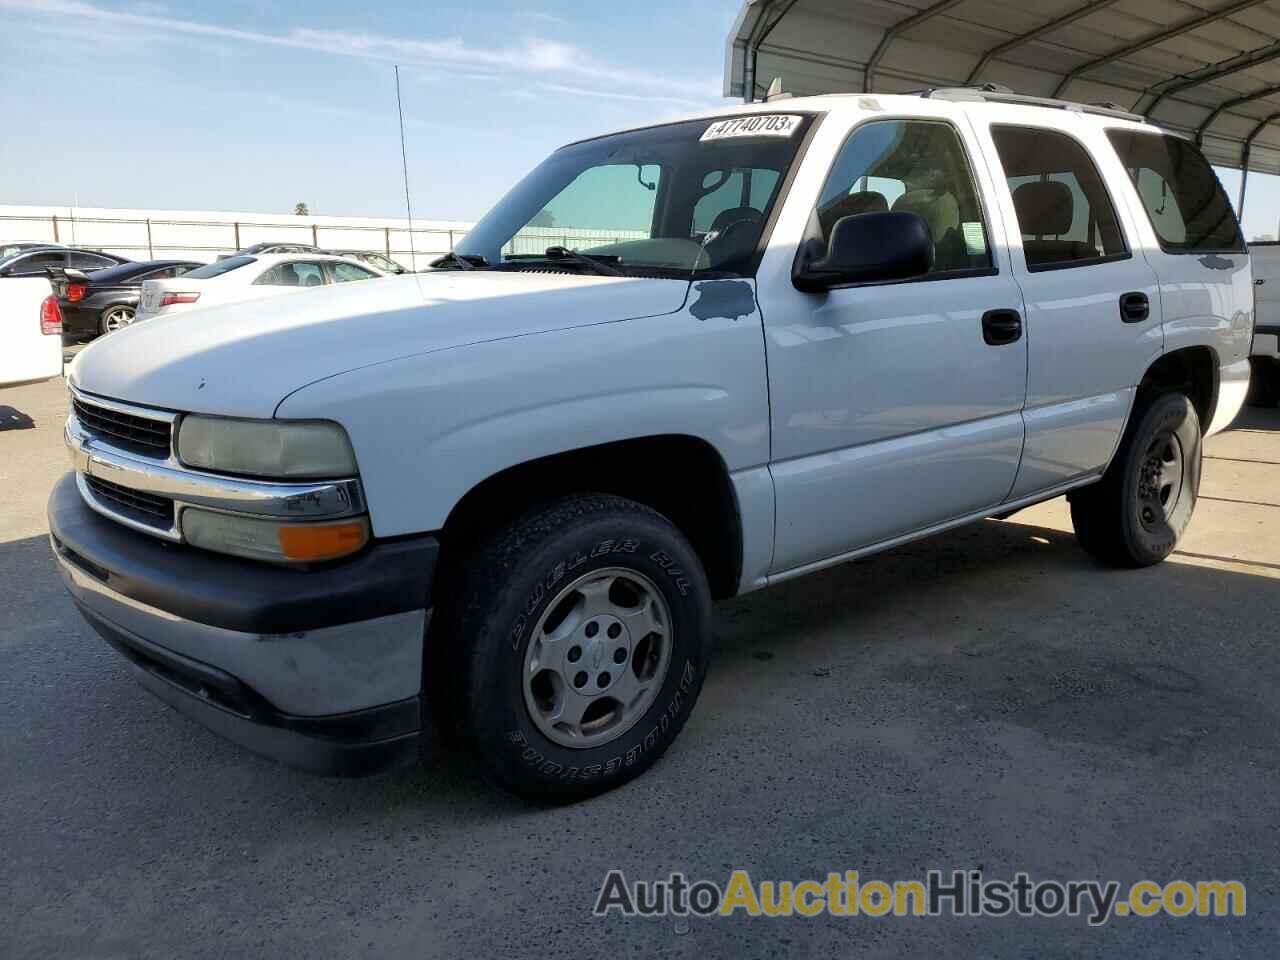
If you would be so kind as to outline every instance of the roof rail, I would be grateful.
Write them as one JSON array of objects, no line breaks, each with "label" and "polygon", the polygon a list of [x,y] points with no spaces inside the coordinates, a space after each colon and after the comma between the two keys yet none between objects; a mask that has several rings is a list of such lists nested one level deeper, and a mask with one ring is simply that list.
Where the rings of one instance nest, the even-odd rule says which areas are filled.
[{"label": "roof rail", "polygon": [[991,102],[1017,104],[1067,110],[1077,112],[1109,116],[1139,122],[1147,122],[1144,116],[1125,110],[1110,102],[1083,103],[1058,99],[1018,94],[1000,84],[984,83],[979,85],[928,89],[921,93],[921,97],[960,102]]}]

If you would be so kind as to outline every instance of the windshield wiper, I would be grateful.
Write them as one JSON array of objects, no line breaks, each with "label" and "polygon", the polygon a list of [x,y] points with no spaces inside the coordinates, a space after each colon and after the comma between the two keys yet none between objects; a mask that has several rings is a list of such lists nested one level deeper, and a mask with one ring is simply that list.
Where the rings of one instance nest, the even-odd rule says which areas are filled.
[{"label": "windshield wiper", "polygon": [[470,254],[460,254],[454,251],[450,251],[430,265],[438,269],[445,268],[451,261],[459,267],[465,270],[472,270],[489,267],[489,263],[483,256]]},{"label": "windshield wiper", "polygon": [[620,277],[626,275],[620,271],[599,260],[563,246],[550,246],[544,252],[544,256],[551,260],[569,260],[582,265],[601,275]]}]

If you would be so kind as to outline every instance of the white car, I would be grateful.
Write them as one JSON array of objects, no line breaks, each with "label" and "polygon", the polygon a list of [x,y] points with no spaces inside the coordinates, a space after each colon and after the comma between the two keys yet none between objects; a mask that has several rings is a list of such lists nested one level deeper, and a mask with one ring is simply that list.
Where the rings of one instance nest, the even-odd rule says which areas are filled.
[{"label": "white car", "polygon": [[[1067,493],[1079,543],[1106,565],[1140,568],[1170,556],[1191,519],[1199,491],[1202,440],[1234,419],[1247,393],[1254,298],[1249,254],[1223,188],[1193,143],[1118,110],[964,90],[915,95],[826,96],[752,105],[568,144],[531,173],[430,271],[347,290],[211,309],[189,337],[146,323],[92,343],[70,375],[74,409],[65,429],[74,467],[50,495],[50,538],[66,583],[86,618],[133,663],[142,682],[172,705],[253,749],[314,769],[353,773],[416,757],[434,721],[461,735],[490,779],[527,797],[564,802],[589,796],[633,778],[663,753],[692,713],[711,654],[713,602]],[[1113,589],[1154,591],[1158,580],[1118,579]]]},{"label": "white car", "polygon": [[0,386],[51,378],[63,373],[62,316],[48,277],[26,277],[0,280],[0,367]]},{"label": "white car", "polygon": [[263,255],[236,255],[190,271],[173,279],[143,281],[135,322],[180,310],[268,297],[317,286],[377,278],[386,275],[373,267],[350,258],[316,254],[291,253]]}]

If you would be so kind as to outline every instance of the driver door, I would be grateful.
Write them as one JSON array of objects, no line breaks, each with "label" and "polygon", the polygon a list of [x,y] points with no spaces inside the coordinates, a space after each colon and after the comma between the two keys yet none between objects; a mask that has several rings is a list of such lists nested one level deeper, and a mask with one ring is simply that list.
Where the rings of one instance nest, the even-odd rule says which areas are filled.
[{"label": "driver door", "polygon": [[772,273],[762,269],[759,296],[766,337],[772,428],[772,464],[776,501],[775,575],[786,574],[1001,504],[1013,487],[1022,448],[1027,345],[1018,325],[1024,304],[1009,267],[1007,246],[992,228],[993,187],[967,132],[944,118],[868,120],[849,132],[819,190],[811,195],[805,243],[825,243],[835,222],[844,216],[887,210],[919,214],[930,226],[936,258],[929,274],[905,281],[858,284],[815,294],[800,292],[790,283],[790,261],[771,260]]}]

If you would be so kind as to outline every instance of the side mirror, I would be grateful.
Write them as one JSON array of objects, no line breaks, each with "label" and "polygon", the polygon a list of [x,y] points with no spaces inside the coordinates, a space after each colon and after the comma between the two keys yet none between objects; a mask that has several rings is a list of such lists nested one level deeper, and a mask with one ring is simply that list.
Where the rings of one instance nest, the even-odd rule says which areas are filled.
[{"label": "side mirror", "polygon": [[793,272],[793,285],[804,292],[823,292],[835,286],[869,282],[884,282],[925,275],[932,269],[934,258],[934,245],[928,223],[917,214],[901,212],[874,212],[843,217],[834,225],[825,257],[807,262],[799,260]]}]

